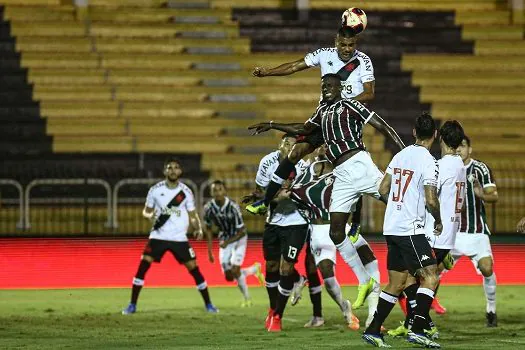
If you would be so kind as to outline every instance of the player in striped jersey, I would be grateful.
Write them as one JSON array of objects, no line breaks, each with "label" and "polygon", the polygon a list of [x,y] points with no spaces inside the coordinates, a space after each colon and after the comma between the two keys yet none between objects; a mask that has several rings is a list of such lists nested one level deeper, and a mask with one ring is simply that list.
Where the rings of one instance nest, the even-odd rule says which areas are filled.
[{"label": "player in striped jersey", "polygon": [[212,241],[212,226],[216,226],[219,230],[218,236],[219,240],[219,260],[226,280],[231,281],[235,280],[244,298],[241,307],[245,307],[252,306],[252,303],[245,278],[253,274],[258,278],[260,283],[264,284],[264,277],[261,272],[261,264],[257,262],[249,267],[241,269],[245,256],[247,245],[247,234],[240,209],[237,203],[230,198],[226,196],[226,186],[224,182],[220,180],[214,180],[211,185],[211,194],[213,198],[204,207],[204,215],[205,231],[207,235],[209,248],[211,249]]},{"label": "player in striped jersey", "polygon": [[[383,175],[372,161],[369,153],[365,151],[365,146],[362,139],[362,128],[368,123],[398,145],[400,149],[404,148],[404,144],[393,128],[374,112],[369,110],[357,100],[341,98],[341,78],[335,74],[326,74],[322,79],[323,104],[318,107],[315,114],[303,125],[299,127],[290,125],[273,123],[272,128],[288,132],[303,135],[310,135],[320,129],[327,147],[327,157],[335,167],[334,171],[335,179],[330,208],[331,223],[330,236],[344,260],[353,270],[359,280],[358,297],[354,303],[355,308],[361,306],[367,295],[373,290],[374,282],[363,268],[359,265],[356,250],[345,231],[350,212],[355,210],[356,203],[361,196],[367,194],[379,199],[378,187]],[[261,125],[262,130],[267,130],[265,125]],[[260,131],[258,126],[255,131]]]},{"label": "player in striped jersey", "polygon": [[[291,198],[309,210],[311,222],[311,228],[310,247],[317,266],[321,272],[328,292],[341,309],[349,328],[355,330],[359,329],[359,320],[352,315],[350,302],[343,299],[341,290],[334,273],[334,266],[336,262],[336,248],[329,236],[329,206],[334,179],[333,172],[333,165],[324,158],[325,146],[321,146],[310,156],[312,163],[308,169],[295,181],[289,193]],[[355,244],[359,257],[367,272],[379,283],[380,275],[377,260],[365,239],[360,234]],[[366,325],[370,323],[377,306],[379,291],[379,284],[368,297],[369,314]]]},{"label": "player in striped jersey", "polygon": [[[309,53],[304,57],[292,62],[285,63],[273,68],[259,67],[254,68],[253,75],[258,77],[279,76],[290,75],[314,67],[319,67],[321,76],[328,74],[336,74],[341,78],[342,92],[342,98],[350,98],[365,103],[372,101],[375,96],[375,80],[373,63],[369,56],[356,49],[358,37],[350,27],[342,27],[338,30],[335,40],[335,47],[321,48]],[[265,197],[263,201],[249,205],[246,209],[254,214],[264,210],[280,189],[281,185],[293,170],[294,164],[323,144],[323,136],[319,128],[318,132],[313,133],[299,140],[292,148],[289,153],[281,162],[266,190]],[[352,217],[351,232],[356,240],[360,228],[360,224],[362,200],[360,199],[356,205],[356,211]],[[271,128],[273,122],[260,124],[265,124]],[[320,106],[324,103],[321,98]]]},{"label": "player in striped jersey", "polygon": [[470,140],[466,135],[458,150],[466,169],[467,180],[467,190],[465,204],[466,210],[462,211],[460,223],[460,229],[457,235],[454,248],[451,253],[455,259],[465,256],[469,257],[475,267],[484,276],[483,285],[487,301],[486,310],[487,327],[497,327],[496,304],[496,278],[493,268],[493,257],[489,239],[490,231],[487,223],[485,207],[485,203],[495,203],[498,199],[498,194],[496,184],[490,168],[484,163],[471,158],[472,149]]}]

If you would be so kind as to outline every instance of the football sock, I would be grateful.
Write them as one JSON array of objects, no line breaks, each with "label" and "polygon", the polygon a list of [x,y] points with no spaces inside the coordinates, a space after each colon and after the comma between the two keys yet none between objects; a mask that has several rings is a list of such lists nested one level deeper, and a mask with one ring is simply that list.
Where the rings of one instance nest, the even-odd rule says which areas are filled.
[{"label": "football sock", "polygon": [[361,261],[355,248],[347,236],[345,234],[344,240],[336,246],[346,264],[351,268],[358,279],[360,284],[365,284],[369,282],[370,276],[367,272]]},{"label": "football sock", "polygon": [[328,293],[331,297],[337,304],[341,310],[342,312],[343,308],[343,302],[344,302],[341,288],[335,276],[328,278],[324,279],[325,287]]},{"label": "football sock", "polygon": [[267,271],[265,276],[267,293],[269,298],[270,306],[271,309],[274,310],[276,309],[276,306],[278,294],[279,276],[279,272],[275,271]]},{"label": "football sock", "polygon": [[488,277],[484,277],[483,284],[484,291],[486,296],[487,305],[486,306],[486,311],[487,313],[491,312],[496,313],[496,277],[494,272],[492,275]]},{"label": "football sock", "polygon": [[320,279],[318,274],[316,270],[316,273],[308,274],[309,290],[310,299],[313,307],[313,316],[322,317],[322,300],[321,296],[322,288]]},{"label": "football sock", "polygon": [[211,302],[206,282],[203,275],[202,274],[199,269],[199,267],[196,267],[196,268],[190,271],[189,271],[193,278],[194,278],[197,288],[201,295],[206,306],[207,305],[211,303]]},{"label": "football sock", "polygon": [[[412,331],[417,334],[423,334],[423,330],[427,328],[429,323],[430,318],[429,314],[430,308],[434,298],[434,291],[430,289],[426,288],[419,287],[416,294],[416,303],[415,307],[413,311],[413,320]],[[407,303],[407,309],[409,304]]]},{"label": "football sock", "polygon": [[398,297],[388,293],[383,290],[380,294],[377,309],[375,313],[372,321],[365,331],[366,334],[372,334],[379,335],[381,327],[384,321],[388,316],[391,311],[397,302]]},{"label": "football sock", "polygon": [[245,275],[246,276],[254,275],[255,274],[257,270],[257,267],[254,263],[252,266],[241,269],[241,273]]},{"label": "football sock", "polygon": [[295,165],[287,157],[282,161],[281,161],[278,167],[272,175],[271,177],[271,181],[268,186],[265,194],[264,203],[268,206],[271,201],[275,196],[280,189],[283,183],[290,175],[295,169]]},{"label": "football sock", "polygon": [[403,291],[406,297],[407,302],[406,304],[407,310],[407,314],[404,323],[405,328],[409,328],[410,323],[412,322],[413,314],[414,311],[417,304],[416,301],[416,295],[419,287],[417,283],[415,283],[407,287]]},{"label": "football sock", "polygon": [[141,290],[144,284],[144,278],[146,273],[149,269],[151,265],[151,263],[145,260],[141,260],[136,274],[134,278],[133,277],[132,288],[131,303],[136,304]]},{"label": "football sock", "polygon": [[374,260],[365,265],[365,268],[369,275],[377,282],[374,286],[372,291],[366,299],[368,304],[368,315],[366,325],[370,324],[373,318],[373,316],[376,310],[379,299],[379,295],[381,291],[380,286],[380,275],[379,268],[377,260]]},{"label": "football sock", "polygon": [[352,215],[351,222],[353,224],[360,224],[361,222],[361,221],[362,201],[363,203],[362,195],[358,200],[356,204],[355,210]]},{"label": "football sock", "polygon": [[278,292],[277,305],[275,309],[274,315],[279,315],[281,319],[283,314],[294,284],[292,276],[287,276],[281,275],[280,280],[278,284]]},{"label": "football sock", "polygon": [[237,279],[237,284],[245,300],[249,300],[250,298],[250,297],[247,284],[246,283],[246,278],[245,274],[241,273],[239,277]]}]

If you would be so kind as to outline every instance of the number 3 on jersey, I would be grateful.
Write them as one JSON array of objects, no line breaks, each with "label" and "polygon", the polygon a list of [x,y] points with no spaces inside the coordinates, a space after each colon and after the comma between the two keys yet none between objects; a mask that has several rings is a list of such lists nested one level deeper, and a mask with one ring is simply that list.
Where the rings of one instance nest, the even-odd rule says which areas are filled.
[{"label": "number 3 on jersey", "polygon": [[394,181],[394,188],[392,196],[392,201],[397,202],[402,202],[405,194],[412,179],[414,171],[407,169],[394,168],[393,173],[395,178]]},{"label": "number 3 on jersey", "polygon": [[459,214],[460,213],[461,213],[463,205],[463,195],[465,187],[465,182],[456,182],[456,198],[455,213]]}]

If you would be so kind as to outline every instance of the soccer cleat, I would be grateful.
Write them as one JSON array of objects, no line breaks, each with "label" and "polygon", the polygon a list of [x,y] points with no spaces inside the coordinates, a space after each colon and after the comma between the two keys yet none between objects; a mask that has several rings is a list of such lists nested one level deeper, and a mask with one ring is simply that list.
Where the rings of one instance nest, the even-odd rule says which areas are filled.
[{"label": "soccer cleat", "polygon": [[439,299],[436,297],[435,297],[431,305],[431,309],[433,309],[437,314],[441,315],[446,313],[446,308],[445,308],[439,303]]},{"label": "soccer cleat", "polygon": [[354,309],[359,309],[364,303],[369,294],[373,291],[374,286],[376,282],[373,278],[370,278],[369,282],[358,286],[358,295],[356,299],[353,304]]},{"label": "soccer cleat", "polygon": [[358,330],[360,326],[359,322],[360,322],[358,318],[352,313],[352,309],[351,304],[349,300],[345,300],[343,303],[343,308],[342,312],[346,322],[349,329],[356,331]]},{"label": "soccer cleat", "polygon": [[444,268],[447,270],[451,270],[454,266],[455,262],[453,257],[452,254],[448,253],[444,258],[443,263]]},{"label": "soccer cleat", "polygon": [[403,297],[398,299],[399,303],[399,305],[405,316],[407,315],[407,301],[406,297]]},{"label": "soccer cleat", "polygon": [[353,244],[355,244],[357,241],[358,240],[361,229],[361,225],[360,224],[352,223],[350,225],[350,229],[347,234],[347,235]]},{"label": "soccer cleat", "polygon": [[498,326],[497,321],[497,317],[496,313],[492,312],[488,312],[487,314],[486,312],[487,326],[488,327],[496,327]]},{"label": "soccer cleat", "polygon": [[420,345],[425,347],[426,348],[441,348],[440,344],[439,344],[423,334],[417,334],[409,330],[407,338],[407,341],[411,343]]},{"label": "soccer cleat", "polygon": [[302,292],[308,281],[306,277],[301,275],[298,282],[295,283],[292,292],[291,305],[294,306],[298,304],[302,297]]},{"label": "soccer cleat", "polygon": [[426,328],[424,331],[427,337],[428,337],[433,340],[435,340],[439,339],[439,335],[440,335],[437,327],[436,326],[432,326],[430,330],[426,330]]},{"label": "soccer cleat", "polygon": [[378,347],[389,348],[392,347],[386,343],[385,342],[382,335],[378,335],[363,333],[362,338],[365,342],[374,346],[374,347]]},{"label": "soccer cleat", "polygon": [[405,337],[408,335],[409,329],[404,326],[404,322],[400,322],[400,326],[395,329],[390,330],[386,333],[390,336],[393,337]]},{"label": "soccer cleat", "polygon": [[269,328],[272,316],[273,316],[274,310],[270,308],[268,312],[267,316],[265,320],[265,328],[267,329]]},{"label": "soccer cleat", "polygon": [[127,309],[122,310],[122,315],[129,315],[135,313],[136,313],[136,304],[132,303],[128,303],[130,304],[125,308]]},{"label": "soccer cleat", "polygon": [[282,330],[281,319],[279,315],[273,315],[271,318],[270,323],[267,329],[269,333],[270,332],[281,332]]},{"label": "soccer cleat", "polygon": [[206,305],[206,311],[209,313],[219,313],[219,309],[218,309],[212,304],[210,303]]},{"label": "soccer cleat", "polygon": [[265,278],[261,270],[261,263],[259,262],[255,262],[254,264],[256,268],[256,270],[255,275],[258,280],[260,284],[260,285],[264,286],[265,284]]},{"label": "soccer cleat", "polygon": [[322,317],[312,316],[312,317],[309,322],[307,322],[304,326],[304,328],[314,328],[323,326],[325,323],[323,318]]},{"label": "soccer cleat", "polygon": [[241,304],[241,308],[245,308],[254,306],[253,305],[253,302],[249,299],[248,300],[244,300]]},{"label": "soccer cleat", "polygon": [[260,200],[246,206],[246,210],[250,213],[256,215],[263,215],[265,214],[267,210],[267,206],[265,205],[264,200]]}]

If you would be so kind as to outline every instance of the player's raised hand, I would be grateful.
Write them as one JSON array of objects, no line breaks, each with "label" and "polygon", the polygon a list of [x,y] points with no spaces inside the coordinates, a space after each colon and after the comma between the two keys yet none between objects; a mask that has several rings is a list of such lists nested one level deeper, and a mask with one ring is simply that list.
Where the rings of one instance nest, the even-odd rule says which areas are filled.
[{"label": "player's raised hand", "polygon": [[263,67],[255,67],[252,73],[253,76],[260,77],[265,77],[267,74],[267,69]]},{"label": "player's raised hand", "polygon": [[525,217],[523,217],[518,223],[517,228],[517,232],[524,233],[525,233]]},{"label": "player's raised hand", "polygon": [[443,228],[443,226],[441,222],[437,223],[435,221],[434,226],[434,234],[435,236],[439,236],[442,232]]},{"label": "player's raised hand", "polygon": [[272,122],[262,122],[264,123],[260,123],[252,125],[247,128],[250,130],[252,130],[252,136],[255,135],[268,131],[272,129]]}]

